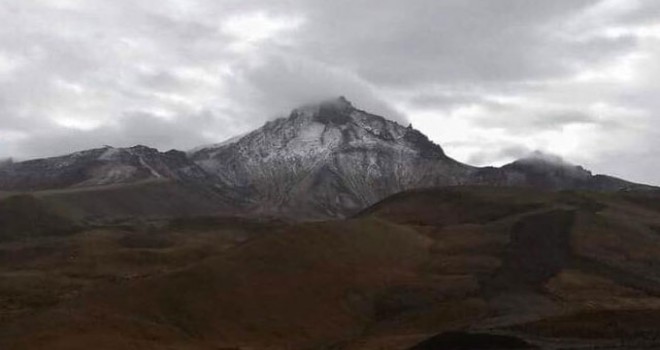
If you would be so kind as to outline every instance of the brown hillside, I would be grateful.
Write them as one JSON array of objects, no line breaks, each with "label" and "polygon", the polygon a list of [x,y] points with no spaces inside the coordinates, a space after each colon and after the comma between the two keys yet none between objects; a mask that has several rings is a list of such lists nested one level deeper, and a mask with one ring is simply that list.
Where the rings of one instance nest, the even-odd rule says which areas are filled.
[{"label": "brown hillside", "polygon": [[[476,187],[407,192],[389,198],[350,220],[296,224],[234,219],[188,219],[157,227],[96,229],[67,238],[37,239],[0,245],[0,302],[0,347],[20,349],[154,348],[221,349],[406,349],[449,339],[468,343],[488,339],[488,334],[507,334],[520,340],[497,339],[543,347],[549,344],[619,346],[622,338],[639,335],[636,345],[655,346],[660,328],[660,274],[656,268],[660,262],[660,213],[626,195],[567,192],[534,192],[527,189],[480,188]],[[631,332],[642,313],[648,322],[639,333]],[[599,332],[609,318],[623,324]]]}]

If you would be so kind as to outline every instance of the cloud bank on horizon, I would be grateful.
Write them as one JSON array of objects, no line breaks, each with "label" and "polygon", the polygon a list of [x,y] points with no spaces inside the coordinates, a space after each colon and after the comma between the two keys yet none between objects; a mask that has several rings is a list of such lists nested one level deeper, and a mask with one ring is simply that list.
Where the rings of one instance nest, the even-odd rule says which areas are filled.
[{"label": "cloud bank on horizon", "polygon": [[61,154],[102,145],[128,146],[140,143],[164,149],[187,149],[201,144],[214,143],[254,128],[300,104],[341,95],[347,96],[357,107],[413,125],[445,148],[449,155],[474,165],[501,164],[536,150],[555,153],[595,171],[660,185],[660,2],[652,0],[559,0],[547,1],[509,0],[336,0],[219,0],[114,0],[7,0],[0,3],[0,156],[21,159]]}]

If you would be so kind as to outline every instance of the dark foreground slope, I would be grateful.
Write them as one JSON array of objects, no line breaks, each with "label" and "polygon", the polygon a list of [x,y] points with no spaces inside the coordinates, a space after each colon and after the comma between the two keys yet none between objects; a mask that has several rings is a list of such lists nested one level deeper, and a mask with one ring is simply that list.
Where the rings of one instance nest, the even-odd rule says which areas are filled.
[{"label": "dark foreground slope", "polygon": [[66,238],[54,237],[21,240],[0,244],[0,348],[17,349],[168,349],[413,349],[456,348],[462,344],[511,344],[529,347],[574,347],[598,345],[619,348],[660,346],[660,211],[650,193],[621,195],[583,192],[543,192],[524,189],[465,187],[406,192],[389,198],[350,220],[299,224],[226,218],[184,219],[157,226],[95,228]]},{"label": "dark foreground slope", "polygon": [[55,236],[71,234],[77,231],[79,228],[75,221],[62,212],[44,202],[32,196],[26,195],[14,195],[0,201],[0,242],[20,239],[50,236]]}]

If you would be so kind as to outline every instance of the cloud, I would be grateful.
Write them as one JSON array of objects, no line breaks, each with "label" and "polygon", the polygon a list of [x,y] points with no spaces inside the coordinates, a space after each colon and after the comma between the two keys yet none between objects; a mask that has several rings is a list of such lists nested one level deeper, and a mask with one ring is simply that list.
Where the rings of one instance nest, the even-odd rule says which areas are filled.
[{"label": "cloud", "polygon": [[[398,1],[380,1],[377,10],[372,9],[373,4],[338,1],[319,3],[313,2],[310,22],[315,26],[303,34],[303,49],[317,59],[331,64],[355,66],[358,74],[371,82],[396,86],[430,84],[438,82],[457,84],[461,83],[541,79],[570,73],[572,64],[588,59],[598,58],[600,53],[621,49],[623,42],[601,42],[600,47],[576,46],[570,47],[564,42],[556,40],[551,33],[559,27],[567,16],[580,11],[596,1],[554,1],[541,4],[514,0],[499,1],[467,0],[431,1],[413,0],[402,4]],[[561,60],[547,59],[559,52],[563,55]],[[582,59],[585,52],[591,55]]]},{"label": "cloud", "polygon": [[533,151],[523,145],[512,145],[504,146],[498,143],[497,147],[490,149],[481,149],[471,154],[469,160],[470,164],[487,165],[495,164],[500,165],[511,162],[511,161],[522,158],[530,154]]},{"label": "cloud", "polygon": [[106,145],[118,147],[129,147],[137,144],[141,144],[165,150],[173,148],[186,150],[198,145],[202,141],[208,143],[215,141],[215,135],[200,133],[200,130],[213,130],[227,125],[207,111],[193,116],[186,116],[185,121],[174,119],[169,120],[156,115],[145,112],[135,112],[124,114],[112,123],[89,129],[58,125],[53,125],[34,132],[28,137],[23,137],[14,141],[17,152],[13,154],[19,159],[23,159],[32,154],[41,154],[45,156],[52,156],[64,154],[73,150],[96,148]]},{"label": "cloud", "polygon": [[257,63],[242,64],[233,67],[234,75],[231,80],[231,85],[237,88],[231,92],[232,99],[245,106],[255,106],[253,114],[271,118],[273,111],[288,111],[293,107],[303,105],[310,102],[345,96],[356,103],[358,107],[403,123],[407,122],[405,116],[387,104],[377,96],[374,88],[354,74],[304,57],[284,54],[279,52],[260,57],[261,61]]}]

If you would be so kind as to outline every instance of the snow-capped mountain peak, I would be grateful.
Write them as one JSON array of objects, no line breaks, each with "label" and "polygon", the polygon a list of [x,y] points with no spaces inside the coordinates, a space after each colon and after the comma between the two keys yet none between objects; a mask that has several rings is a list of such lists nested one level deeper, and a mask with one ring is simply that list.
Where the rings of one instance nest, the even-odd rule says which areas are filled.
[{"label": "snow-capped mountain peak", "polygon": [[[281,206],[300,205],[299,201],[309,201],[307,205],[318,206],[320,201],[312,195],[312,187],[344,188],[341,194],[317,191],[318,196],[327,197],[323,201],[329,214],[334,215],[363,206],[387,195],[403,189],[415,187],[420,181],[428,181],[432,184],[456,184],[461,174],[469,168],[445,156],[440,146],[436,145],[417,130],[355,108],[346,98],[340,98],[294,109],[288,117],[275,120],[231,143],[199,150],[190,155],[193,160],[207,171],[233,186],[251,191],[266,206]],[[367,184],[386,181],[386,186],[371,186]],[[431,172],[443,173],[439,176],[431,176]]]},{"label": "snow-capped mountain peak", "polygon": [[262,127],[250,133],[223,143],[194,150],[191,154],[195,160],[199,160],[211,166],[203,160],[216,157],[224,149],[243,149],[247,152],[254,152],[256,157],[266,158],[275,156],[290,157],[311,156],[335,151],[340,148],[344,149],[360,147],[392,147],[404,152],[422,153],[428,156],[444,157],[444,153],[440,147],[429,140],[422,133],[409,127],[405,127],[393,121],[356,109],[344,96],[336,99],[294,109],[288,117],[268,122]]}]

